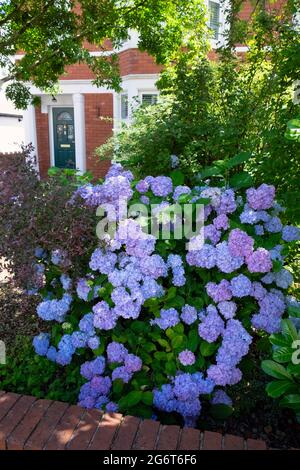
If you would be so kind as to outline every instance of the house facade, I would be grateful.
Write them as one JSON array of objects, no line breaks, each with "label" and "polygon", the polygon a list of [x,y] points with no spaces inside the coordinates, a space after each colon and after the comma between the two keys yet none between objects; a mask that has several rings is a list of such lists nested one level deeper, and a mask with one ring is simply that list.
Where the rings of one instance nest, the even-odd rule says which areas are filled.
[{"label": "house facade", "polygon": [[[48,169],[52,166],[63,168],[76,168],[82,172],[89,170],[97,177],[105,175],[110,163],[106,161],[99,162],[94,155],[95,148],[101,146],[113,133],[117,132],[123,122],[130,123],[133,109],[141,104],[152,104],[156,102],[158,94],[156,83],[161,69],[147,53],[139,51],[137,47],[138,39],[137,33],[132,31],[129,38],[118,51],[121,77],[122,81],[122,92],[118,93],[104,88],[98,88],[92,83],[94,76],[86,64],[79,63],[68,67],[64,76],[60,78],[58,95],[51,96],[32,86],[30,91],[41,99],[41,104],[37,107],[30,106],[24,113],[25,143],[32,143],[36,151],[38,169],[42,178],[46,176]],[[210,16],[210,25],[214,35],[212,42],[213,49],[217,47],[222,42],[225,28],[224,11],[218,0],[207,0]],[[253,7],[250,2],[246,2],[242,14],[244,18],[248,17]],[[95,47],[86,45],[92,55],[104,54]],[[236,48],[242,53],[246,48],[241,46]],[[210,58],[214,59],[214,51],[212,50]]]}]

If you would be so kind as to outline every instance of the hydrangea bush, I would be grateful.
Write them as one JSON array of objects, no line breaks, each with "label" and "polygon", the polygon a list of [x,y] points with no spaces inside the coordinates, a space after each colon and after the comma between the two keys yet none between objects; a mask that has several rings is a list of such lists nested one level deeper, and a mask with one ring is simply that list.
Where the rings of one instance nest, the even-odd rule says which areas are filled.
[{"label": "hydrangea bush", "polygon": [[[152,417],[162,413],[171,413],[184,421],[186,425],[195,426],[204,402],[213,406],[231,406],[230,387],[243,379],[239,364],[253,346],[253,338],[262,331],[272,334],[278,332],[289,303],[284,292],[292,282],[292,275],[283,265],[288,245],[299,239],[299,230],[295,227],[281,224],[280,215],[284,210],[276,200],[274,186],[263,184],[257,188],[239,190],[223,187],[211,187],[208,181],[203,186],[189,187],[185,185],[181,174],[176,169],[169,177],[161,176],[135,181],[132,174],[118,165],[113,165],[102,184],[81,186],[74,194],[71,203],[84,202],[87,208],[101,208],[108,211],[108,218],[116,221],[115,233],[100,240],[95,236],[95,248],[85,254],[86,268],[80,277],[75,277],[67,252],[59,248],[48,254],[40,248],[36,249],[37,269],[44,284],[40,292],[43,298],[36,311],[43,320],[55,322],[50,334],[42,333],[32,340],[36,353],[64,366],[74,361],[81,364],[81,374],[86,381],[81,388],[78,400],[83,407],[125,412],[145,417]],[[134,216],[125,217],[120,209],[121,203],[157,204],[156,215],[175,202],[182,204],[204,204],[204,244],[200,232],[190,240],[171,238],[165,241],[148,233]],[[145,217],[144,227],[151,223],[151,217]]]}]

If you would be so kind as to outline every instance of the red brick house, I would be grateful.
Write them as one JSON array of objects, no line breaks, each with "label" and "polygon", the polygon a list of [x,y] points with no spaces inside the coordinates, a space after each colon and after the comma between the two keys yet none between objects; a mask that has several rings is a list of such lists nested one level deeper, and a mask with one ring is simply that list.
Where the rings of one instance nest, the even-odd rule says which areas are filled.
[{"label": "red brick house", "polygon": [[[95,148],[104,143],[120,126],[122,122],[130,122],[132,109],[140,103],[155,103],[158,93],[155,84],[157,80],[160,68],[148,54],[139,51],[137,47],[137,34],[133,31],[129,40],[118,50],[122,83],[122,92],[118,93],[104,88],[98,88],[92,84],[93,74],[86,64],[78,64],[68,67],[65,75],[59,80],[60,91],[55,97],[45,94],[41,90],[31,87],[32,93],[42,98],[40,107],[30,106],[24,115],[24,123],[26,139],[26,143],[32,142],[36,150],[38,161],[38,168],[41,176],[45,176],[50,166],[78,168],[82,172],[90,169],[96,177],[106,174],[109,162],[98,162],[93,155]],[[213,48],[222,42],[225,25],[224,18],[224,11],[218,0],[206,0],[210,11],[210,25],[214,32]],[[242,14],[244,18],[248,18],[252,7],[251,3],[246,1]],[[102,54],[96,47],[86,45],[92,55]],[[245,51],[244,46],[238,46],[237,51],[241,52]],[[210,56],[214,58],[214,50]]]}]

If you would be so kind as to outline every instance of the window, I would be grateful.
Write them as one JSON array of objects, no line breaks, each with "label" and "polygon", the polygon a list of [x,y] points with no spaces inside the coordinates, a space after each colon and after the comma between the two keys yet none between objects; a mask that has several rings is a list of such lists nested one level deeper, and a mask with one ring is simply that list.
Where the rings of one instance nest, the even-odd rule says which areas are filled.
[{"label": "window", "polygon": [[142,101],[141,99],[142,105],[143,105],[147,106],[156,104],[157,103],[158,95],[153,93],[149,94],[142,94]]},{"label": "window", "polygon": [[128,119],[128,95],[126,94],[122,94],[121,97],[121,119],[124,120]]},{"label": "window", "polygon": [[72,117],[70,113],[66,112],[62,112],[57,116],[57,120],[60,121],[72,121]]},{"label": "window", "polygon": [[210,28],[213,32],[213,39],[218,40],[219,33],[220,19],[220,4],[213,1],[209,1],[209,26]]}]

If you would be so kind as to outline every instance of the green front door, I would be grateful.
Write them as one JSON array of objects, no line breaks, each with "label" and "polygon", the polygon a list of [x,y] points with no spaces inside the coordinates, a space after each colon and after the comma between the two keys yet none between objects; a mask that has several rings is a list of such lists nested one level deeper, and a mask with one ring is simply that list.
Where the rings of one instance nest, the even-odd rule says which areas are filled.
[{"label": "green front door", "polygon": [[76,168],[75,159],[75,144],[74,121],[74,112],[73,108],[53,108],[53,119],[54,141],[54,146],[55,166],[59,168]]}]

